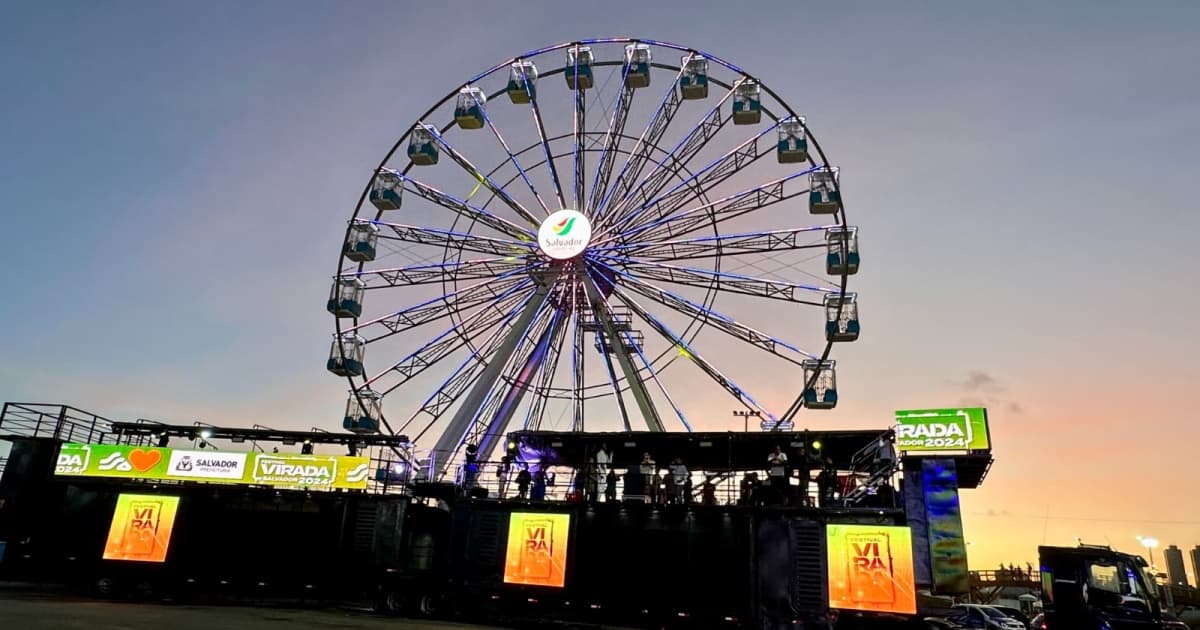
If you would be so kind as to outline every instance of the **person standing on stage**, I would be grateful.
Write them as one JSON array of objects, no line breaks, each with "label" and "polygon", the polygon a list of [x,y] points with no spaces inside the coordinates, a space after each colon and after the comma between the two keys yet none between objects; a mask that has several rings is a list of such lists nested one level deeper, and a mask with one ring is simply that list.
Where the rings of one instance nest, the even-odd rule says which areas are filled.
[{"label": "person standing on stage", "polygon": [[775,496],[774,500],[780,503],[786,503],[787,477],[787,466],[788,460],[787,455],[783,452],[781,447],[777,445],[772,453],[768,456],[768,474],[772,491]]}]

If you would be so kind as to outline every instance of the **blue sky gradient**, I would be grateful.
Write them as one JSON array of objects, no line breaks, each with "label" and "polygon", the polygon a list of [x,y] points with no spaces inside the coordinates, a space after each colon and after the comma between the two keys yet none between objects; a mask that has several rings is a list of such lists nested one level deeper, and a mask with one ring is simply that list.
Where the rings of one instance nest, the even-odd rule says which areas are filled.
[{"label": "blue sky gradient", "polygon": [[[882,2],[637,3],[607,8],[555,3],[257,2],[9,2],[0,6],[0,291],[0,400],[63,401],[115,418],[143,417],[240,425],[337,427],[346,385],[323,370],[332,321],[322,307],[345,224],[370,169],[417,115],[468,77],[522,51],[583,37],[631,34],[709,50],[759,76],[804,114],[842,173],[850,221],[863,227],[864,269],[854,280],[867,330],[858,344],[838,348],[842,402],[837,410],[806,422],[815,428],[884,426],[893,409],[982,401],[992,409],[998,461],[986,486],[966,500],[969,536],[1001,538],[980,562],[1027,560],[1042,537],[1068,542],[1077,532],[1120,541],[1135,529],[1183,547],[1195,544],[1200,505],[1172,505],[1169,485],[1144,492],[1145,479],[1196,478],[1197,413],[1187,393],[1197,381],[1200,255],[1192,243],[1200,229],[1194,190],[1200,159],[1188,138],[1200,137],[1199,4]],[[1104,510],[1091,500],[1097,486],[1124,503]]]}]

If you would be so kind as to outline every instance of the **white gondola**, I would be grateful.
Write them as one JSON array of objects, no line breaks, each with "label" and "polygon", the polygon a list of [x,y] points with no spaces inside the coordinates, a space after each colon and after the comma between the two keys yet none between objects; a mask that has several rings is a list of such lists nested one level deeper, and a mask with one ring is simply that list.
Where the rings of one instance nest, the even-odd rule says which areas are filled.
[{"label": "white gondola", "polygon": [[758,124],[761,120],[761,88],[758,82],[750,79],[744,79],[736,88],[733,97],[733,124]]},{"label": "white gondola", "polygon": [[398,210],[401,206],[401,202],[403,186],[399,174],[389,169],[381,169],[374,178],[368,200],[378,209],[383,211],[392,210]]},{"label": "white gondola", "polygon": [[698,55],[685,55],[681,61],[683,71],[679,80],[680,92],[683,99],[688,100],[705,99],[708,95],[708,59]]},{"label": "white gondola", "polygon": [[483,127],[486,122],[483,109],[486,102],[486,94],[478,88],[472,87],[465,87],[458,93],[455,111],[455,121],[461,129],[478,129]]},{"label": "white gondola", "polygon": [[586,90],[592,88],[594,84],[593,63],[593,55],[590,47],[583,46],[568,48],[566,65],[564,69],[564,74],[569,88],[573,90]]},{"label": "white gondola", "polygon": [[506,90],[511,102],[515,104],[528,104],[536,94],[536,84],[538,72],[533,62],[529,61],[519,61],[511,64],[508,83]]},{"label": "white gondola", "polygon": [[437,164],[439,155],[435,140],[436,128],[430,125],[419,124],[412,130],[407,154],[412,163],[418,165],[432,165]]},{"label": "white gondola", "polygon": [[853,274],[857,273],[860,262],[858,228],[853,226],[848,227],[836,226],[826,229],[827,256],[826,261],[826,270],[829,275]]},{"label": "white gondola", "polygon": [[780,121],[778,128],[777,159],[779,163],[796,163],[808,161],[808,149],[804,117],[789,117]]},{"label": "white gondola", "polygon": [[822,361],[816,360],[805,360],[802,365],[804,373],[804,380],[805,388],[803,392],[804,406],[811,409],[830,409],[836,406],[837,400],[835,361],[831,360]]},{"label": "white gondola", "polygon": [[856,340],[859,336],[860,326],[856,293],[848,292],[844,294],[837,293],[827,294],[824,298],[824,306],[826,313],[826,340],[836,342],[847,342]]},{"label": "white gondola", "polygon": [[367,389],[356,392],[351,391],[347,403],[343,423],[343,428],[350,432],[361,434],[378,434],[382,416],[381,407],[383,394]]},{"label": "white gondola", "polygon": [[838,212],[841,204],[839,187],[840,181],[840,172],[839,167],[823,167],[810,173],[809,209],[811,214],[834,214]]},{"label": "white gondola", "polygon": [[350,227],[343,249],[345,257],[356,262],[366,262],[373,261],[376,256],[379,230],[378,226],[371,223],[359,222]]},{"label": "white gondola", "polygon": [[329,357],[327,361],[327,370],[338,376],[361,376],[364,372],[363,364],[365,349],[365,340],[352,333],[346,333],[335,339],[332,343]]},{"label": "white gondola", "polygon": [[650,73],[651,51],[649,46],[645,44],[631,44],[625,47],[625,81],[627,86],[633,88],[643,88],[650,86]]},{"label": "white gondola", "polygon": [[356,318],[362,314],[362,306],[366,285],[364,281],[356,277],[340,277],[335,280],[327,304],[327,310],[339,318]]}]

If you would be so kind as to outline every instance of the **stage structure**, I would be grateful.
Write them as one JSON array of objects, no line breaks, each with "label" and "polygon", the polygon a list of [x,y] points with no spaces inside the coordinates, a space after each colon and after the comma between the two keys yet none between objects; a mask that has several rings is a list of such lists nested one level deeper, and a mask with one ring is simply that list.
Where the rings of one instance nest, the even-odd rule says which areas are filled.
[{"label": "stage structure", "polygon": [[[801,409],[830,409],[838,403],[833,346],[859,337],[858,297],[847,286],[860,264],[857,227],[847,223],[838,169],[817,141],[805,116],[757,77],[712,53],[651,39],[605,38],[559,44],[517,55],[467,79],[411,123],[371,173],[341,239],[338,266],[327,304],[336,324],[326,368],[349,381],[350,393],[343,422],[347,430],[411,435],[431,479],[442,479],[469,449],[473,459],[489,460],[508,430],[691,430],[690,416],[710,414],[714,399],[758,416],[763,431],[791,431]],[[772,409],[752,392],[771,389],[798,393],[790,406]],[[437,86],[435,77],[411,77],[411,86]]]}]

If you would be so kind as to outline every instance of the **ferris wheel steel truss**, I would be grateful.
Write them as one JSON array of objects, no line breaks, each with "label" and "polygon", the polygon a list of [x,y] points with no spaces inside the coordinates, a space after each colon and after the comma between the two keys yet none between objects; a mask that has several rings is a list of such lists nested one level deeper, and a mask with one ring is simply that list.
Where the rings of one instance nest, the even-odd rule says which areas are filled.
[{"label": "ferris wheel steel truss", "polygon": [[[789,425],[805,403],[803,393],[780,414],[770,413],[704,354],[695,339],[709,329],[796,366],[827,364],[835,339],[826,339],[822,350],[809,352],[715,309],[717,295],[762,299],[828,309],[827,296],[845,296],[849,272],[844,266],[833,282],[808,282],[722,270],[721,259],[807,250],[824,253],[831,230],[841,230],[840,252],[851,251],[839,179],[831,178],[837,206],[830,224],[723,234],[728,221],[810,195],[809,176],[832,167],[802,118],[767,86],[731,63],[695,49],[647,39],[609,38],[576,41],[535,50],[497,65],[468,80],[424,113],[383,158],[360,196],[343,242],[350,243],[357,226],[371,225],[381,243],[441,250],[441,261],[375,268],[342,254],[335,282],[357,281],[367,302],[379,293],[440,284],[444,294],[371,317],[336,317],[334,358],[348,359],[341,338],[358,337],[364,348],[437,321],[445,327],[403,357],[371,372],[349,375],[351,403],[367,410],[366,392],[383,399],[456,353],[467,353],[435,390],[395,427],[377,406],[381,427],[392,433],[407,432],[421,445],[437,422],[454,410],[432,449],[439,474],[466,443],[489,454],[528,396],[523,423],[538,429],[551,400],[570,401],[572,430],[585,430],[585,401],[612,395],[625,430],[634,430],[626,393],[650,431],[667,429],[650,392],[654,390],[687,431],[692,426],[659,375],[676,359],[685,358],[744,408],[763,417],[765,430]],[[485,127],[505,156],[486,172],[450,136],[455,120],[437,127],[428,121],[449,102],[496,73],[556,51],[567,51],[575,61],[521,80],[536,142],[514,148],[486,106],[505,94],[506,88],[472,97]],[[581,61],[585,47],[628,44],[687,54],[679,66],[650,61],[645,69],[676,74],[640,131],[627,133],[638,91],[630,81],[633,58]],[[471,194],[460,196],[418,179],[411,159],[403,169],[388,169],[397,152],[414,138],[422,129],[434,150],[475,182]],[[812,149],[797,171],[709,198],[778,150],[772,138],[784,121],[801,121],[803,137]],[[686,100],[680,85],[693,57],[717,64],[736,76],[728,82],[708,73],[707,81],[721,90],[704,113],[667,148],[662,143]],[[384,174],[397,184],[400,197],[421,199],[454,217],[450,229],[394,221],[383,208],[367,218],[368,198]],[[539,249],[539,229],[550,214],[570,207],[586,216],[593,233],[584,254],[555,261]],[[756,125],[751,135],[696,169],[688,166],[736,121],[732,103],[750,84],[769,96],[779,111],[760,103],[765,124]],[[597,130],[589,131],[588,90],[582,72],[620,65],[620,85]],[[570,132],[549,135],[546,113],[538,98],[557,74],[565,74],[572,99]],[[609,382],[588,384],[584,367],[587,334],[593,335]],[[648,352],[634,323],[648,327],[665,346],[659,354]],[[690,320],[678,331],[659,315],[667,311]],[[570,387],[554,384],[567,353]],[[804,393],[822,375],[819,369],[799,382]],[[832,317],[841,319],[844,301],[836,301]],[[553,191],[537,188],[544,175]],[[485,202],[471,202],[478,192],[488,196]],[[567,139],[571,149],[554,149]]]}]

